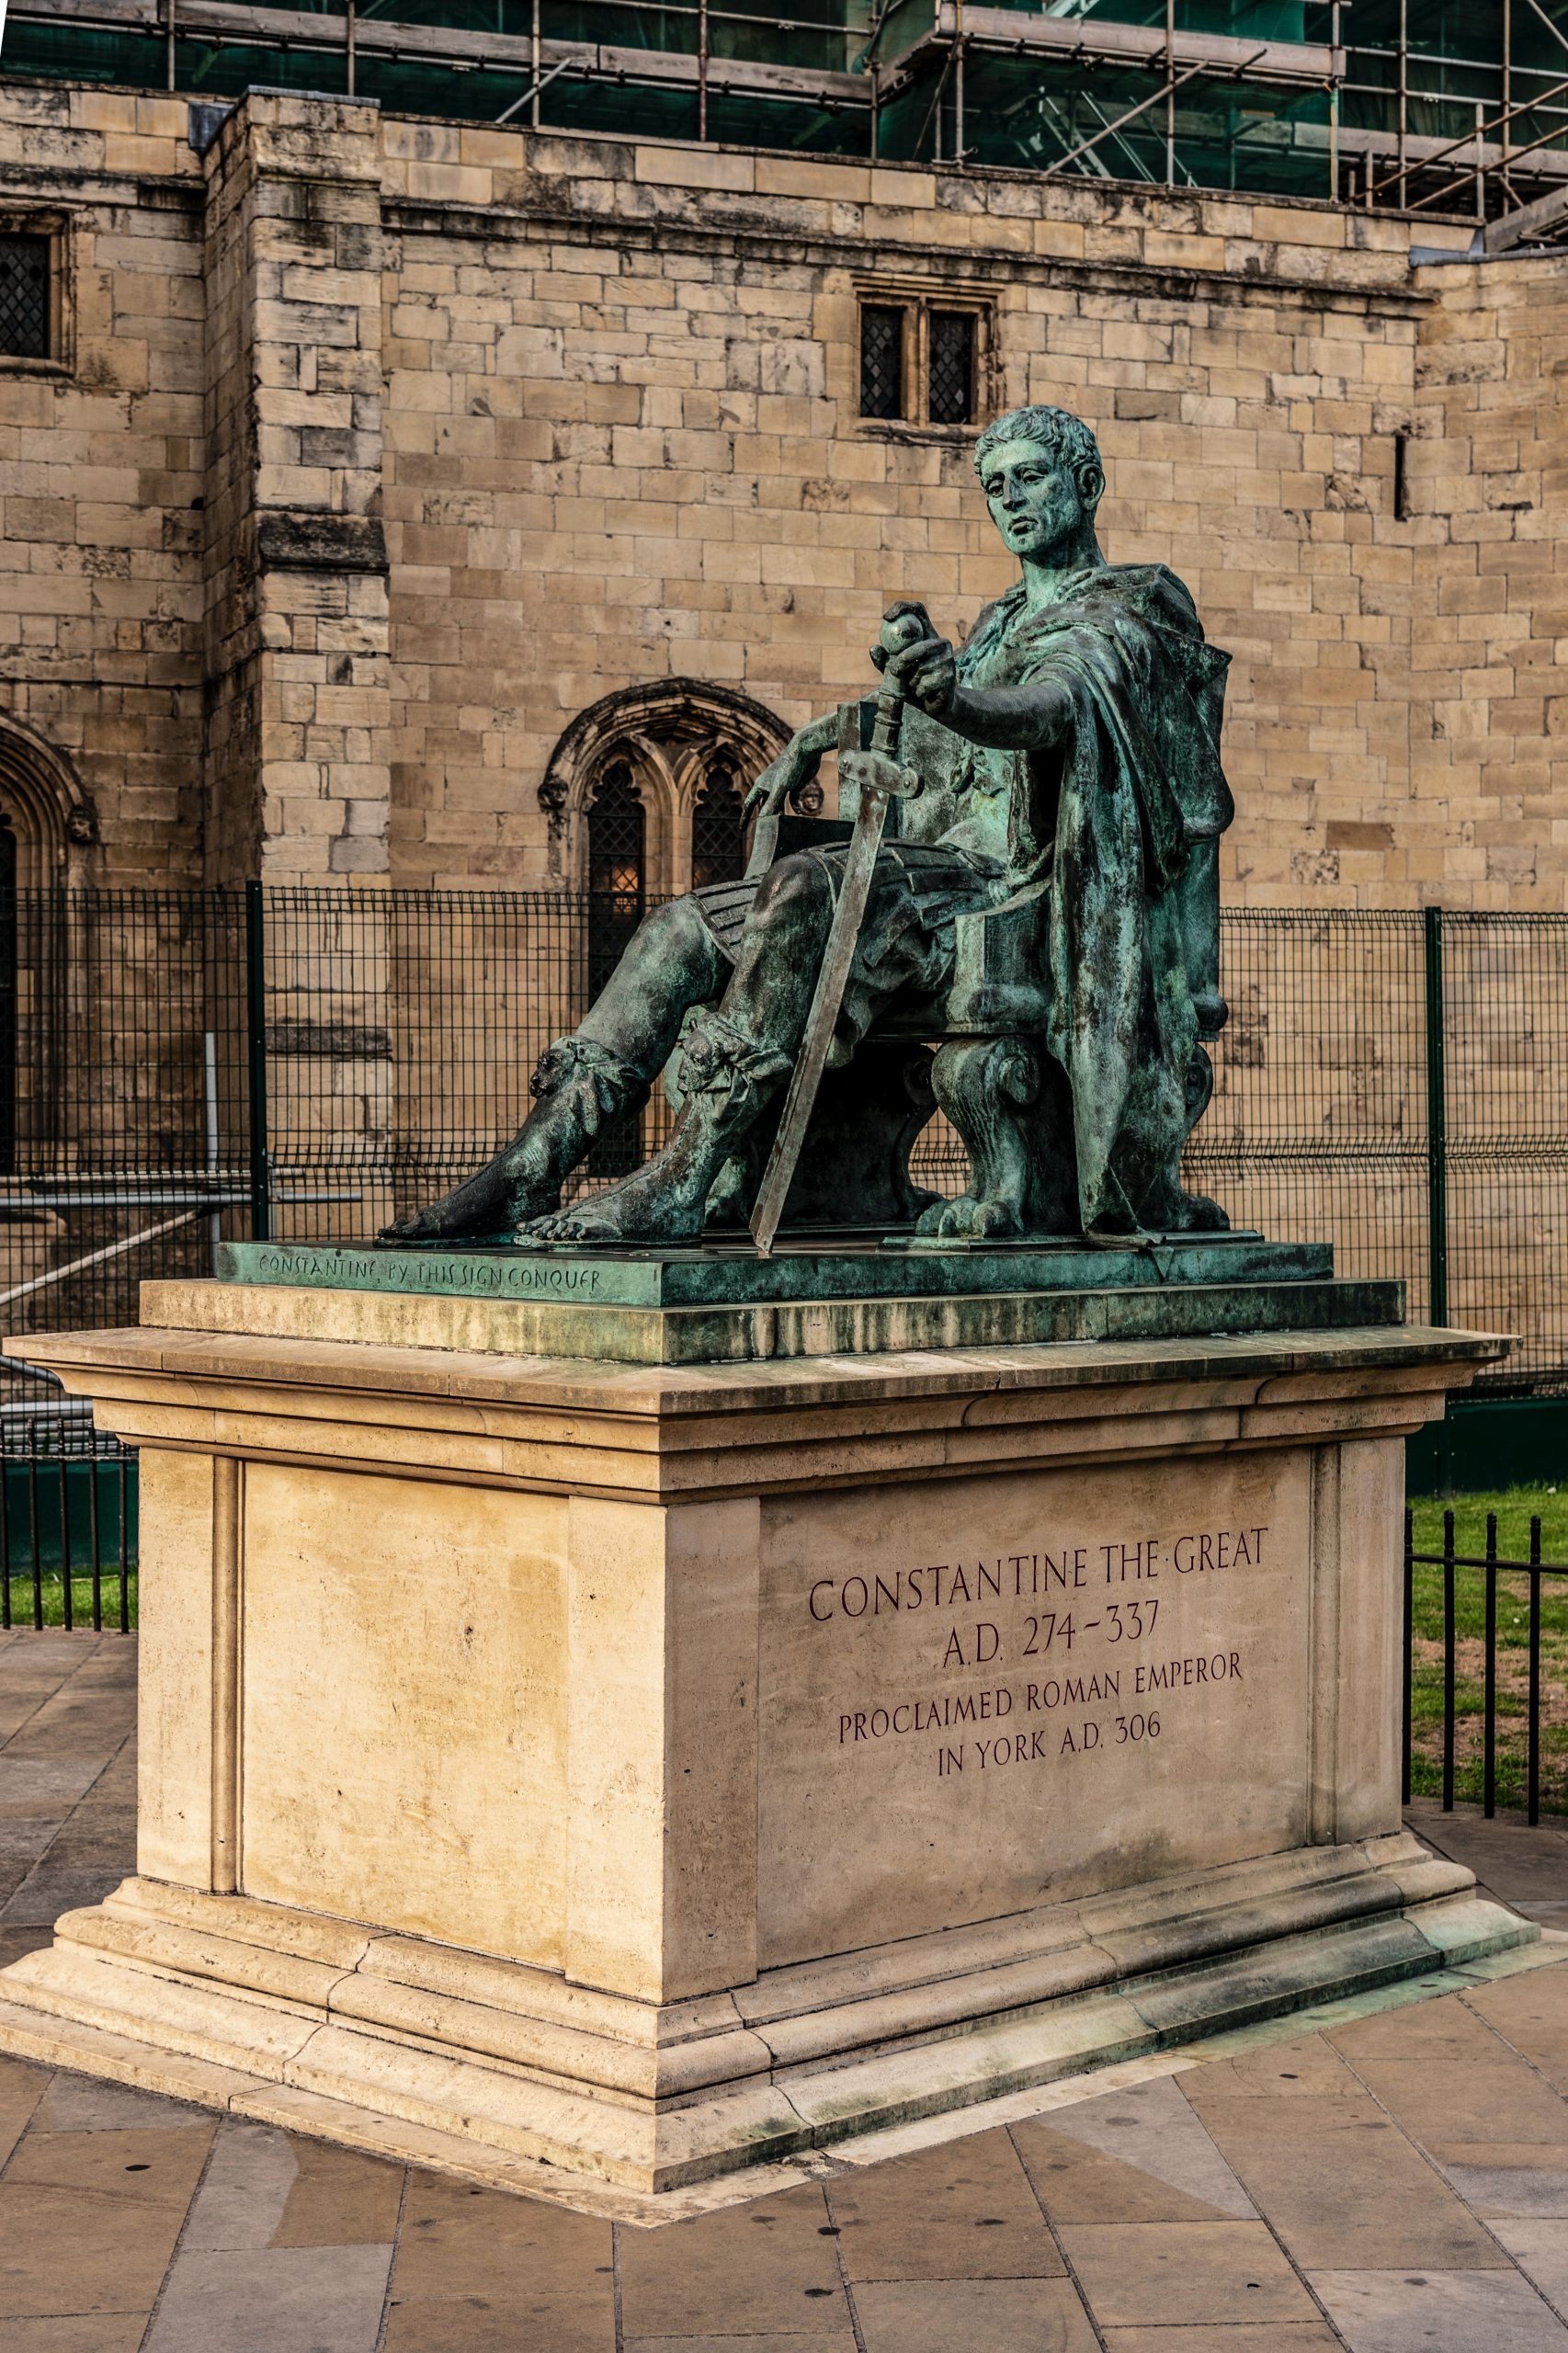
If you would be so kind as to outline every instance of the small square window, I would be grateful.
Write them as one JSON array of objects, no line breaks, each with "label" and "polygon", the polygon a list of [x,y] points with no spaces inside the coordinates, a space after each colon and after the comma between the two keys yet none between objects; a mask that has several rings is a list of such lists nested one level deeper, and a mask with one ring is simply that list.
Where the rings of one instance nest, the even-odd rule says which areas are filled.
[{"label": "small square window", "polygon": [[944,299],[930,301],[912,290],[904,301],[887,298],[904,290],[897,283],[886,290],[868,285],[863,291],[859,310],[859,416],[863,422],[898,422],[913,427],[969,427],[983,422],[993,342],[991,301],[978,290],[971,299],[969,287],[944,289]]},{"label": "small square window", "polygon": [[975,313],[971,311],[931,310],[929,321],[929,421],[940,425],[969,425],[975,421]]},{"label": "small square window", "polygon": [[860,415],[875,419],[902,419],[904,415],[903,350],[906,315],[902,308],[867,303],[861,310]]},{"label": "small square window", "polygon": [[0,356],[40,359],[51,358],[51,238],[42,234],[0,234]]}]

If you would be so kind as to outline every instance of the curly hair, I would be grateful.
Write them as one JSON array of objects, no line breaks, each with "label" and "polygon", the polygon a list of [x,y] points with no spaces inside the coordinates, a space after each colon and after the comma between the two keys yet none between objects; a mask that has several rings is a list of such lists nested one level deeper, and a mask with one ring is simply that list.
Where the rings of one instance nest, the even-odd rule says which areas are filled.
[{"label": "curly hair", "polygon": [[994,422],[980,436],[974,449],[974,463],[978,473],[989,450],[1009,440],[1034,440],[1073,467],[1090,462],[1104,469],[1095,435],[1084,422],[1060,407],[1034,404],[1012,410]]}]

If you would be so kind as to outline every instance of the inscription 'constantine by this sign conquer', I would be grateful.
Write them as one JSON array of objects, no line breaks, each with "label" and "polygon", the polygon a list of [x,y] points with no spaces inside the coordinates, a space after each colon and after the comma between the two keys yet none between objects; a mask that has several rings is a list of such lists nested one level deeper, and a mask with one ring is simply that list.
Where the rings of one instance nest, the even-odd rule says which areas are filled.
[{"label": "inscription 'constantine by this sign conquer'", "polygon": [[1187,1625],[1182,1648],[1162,1639],[1162,1583],[1172,1587],[1264,1568],[1269,1530],[1265,1525],[1187,1529],[1167,1537],[1153,1535],[813,1579],[804,1603],[812,1625],[842,1633],[882,1621],[921,1621],[923,1658],[900,1657],[904,1669],[929,1672],[928,1687],[839,1710],[835,1744],[840,1750],[917,1741],[937,1778],[994,1771],[1160,1740],[1176,1695],[1245,1683],[1244,1652],[1218,1631],[1211,1641]]}]

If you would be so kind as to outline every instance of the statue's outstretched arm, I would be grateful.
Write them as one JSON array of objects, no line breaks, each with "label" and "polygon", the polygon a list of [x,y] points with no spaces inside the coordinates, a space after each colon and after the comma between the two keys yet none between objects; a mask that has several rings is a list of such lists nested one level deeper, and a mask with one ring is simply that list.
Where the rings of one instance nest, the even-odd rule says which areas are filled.
[{"label": "statue's outstretched arm", "polygon": [[934,634],[886,658],[883,675],[895,680],[908,699],[962,739],[990,748],[1031,750],[1050,747],[1062,740],[1073,705],[1067,692],[1046,676],[1020,686],[994,688],[968,688],[959,680],[953,647]]}]

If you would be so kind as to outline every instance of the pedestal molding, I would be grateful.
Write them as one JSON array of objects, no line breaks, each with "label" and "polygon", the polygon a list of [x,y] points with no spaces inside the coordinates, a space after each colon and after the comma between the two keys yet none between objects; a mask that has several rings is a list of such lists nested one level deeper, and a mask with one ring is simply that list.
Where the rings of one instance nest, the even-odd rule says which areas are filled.
[{"label": "pedestal molding", "polygon": [[[479,2179],[517,2157],[575,2167],[631,2190],[657,2194],[754,2164],[829,2147],[846,2135],[957,2109],[985,2101],[1300,2006],[1435,1971],[1537,1938],[1534,1925],[1475,1898],[1473,1875],[1402,1836],[1245,1863],[958,1933],[962,1953],[938,1936],[921,1940],[931,1973],[917,1980],[896,1946],[770,1973],[732,1995],[661,2006],[589,1997],[593,2024],[569,2015],[579,1991],[546,1973],[448,1949],[418,1949],[448,1979],[442,1994],[411,1984],[398,1963],[415,1948],[358,1925],[131,1881],[100,1906],[62,1917],[53,1949],[27,1956],[0,1976],[0,2048],[147,2082],[211,2103],[199,2071],[225,2070],[224,2106],[256,2116],[277,2086],[323,2093],[359,2118],[359,2144],[381,2145],[386,2118],[451,2137]],[[82,2037],[107,2039],[86,2061]]]},{"label": "pedestal molding", "polygon": [[57,1372],[69,1393],[92,1396],[99,1422],[132,1444],[457,1484],[633,1501],[700,1502],[731,1495],[992,1473],[1093,1457],[1108,1464],[1182,1451],[1226,1452],[1351,1435],[1405,1436],[1441,1413],[1447,1389],[1463,1385],[1503,1345],[1474,1334],[1375,1329],[1267,1340],[1054,1344],[735,1367],[603,1368],[592,1382],[577,1362],[245,1336],[221,1339],[157,1328],[17,1341],[17,1353]]}]

